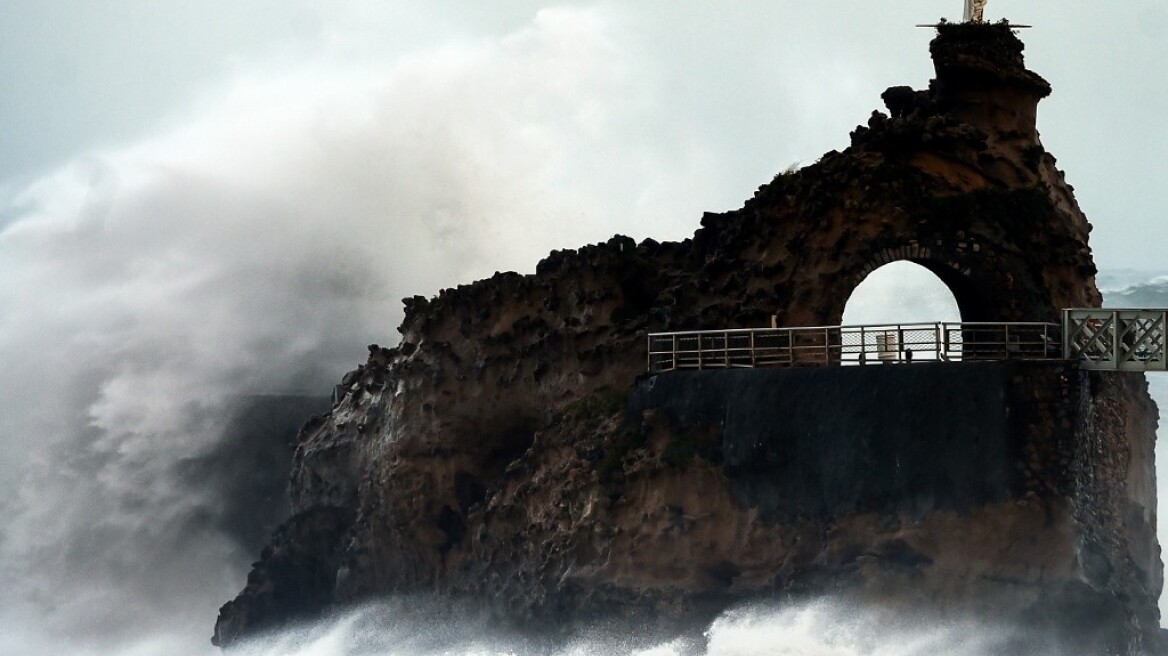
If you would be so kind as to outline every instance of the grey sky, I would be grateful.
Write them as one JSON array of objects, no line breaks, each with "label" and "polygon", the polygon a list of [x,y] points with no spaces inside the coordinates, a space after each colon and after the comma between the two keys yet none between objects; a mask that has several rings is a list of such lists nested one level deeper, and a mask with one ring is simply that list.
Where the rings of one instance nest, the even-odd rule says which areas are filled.
[{"label": "grey sky", "polygon": [[[544,2],[325,2],[268,0],[158,3],[141,0],[113,0],[104,3],[10,0],[0,3],[0,122],[0,183],[9,190],[89,149],[117,147],[190,119],[240,73],[299,67],[368,65],[459,40],[482,39],[509,33],[528,22]],[[923,85],[929,76],[926,46],[930,34],[911,25],[961,13],[959,1],[859,2],[659,2],[599,4],[619,18],[614,33],[638,70],[638,83],[656,88],[635,128],[638,141],[669,156],[677,143],[698,139],[709,149],[710,183],[695,196],[691,214],[676,221],[694,224],[701,210],[735,207],[760,183],[795,161],[812,161],[828,149],[846,146],[847,131],[879,105],[878,92],[891,84]],[[1093,241],[1103,267],[1160,267],[1159,250],[1168,237],[1161,211],[1168,188],[1160,183],[1168,138],[1161,124],[1168,102],[1157,46],[1168,37],[1168,8],[1151,0],[1078,4],[993,0],[987,15],[1036,25],[1024,33],[1029,65],[1053,82],[1056,94],[1043,105],[1039,120],[1044,142],[1059,158],[1097,230]],[[626,208],[622,218],[636,228],[636,208]]]}]

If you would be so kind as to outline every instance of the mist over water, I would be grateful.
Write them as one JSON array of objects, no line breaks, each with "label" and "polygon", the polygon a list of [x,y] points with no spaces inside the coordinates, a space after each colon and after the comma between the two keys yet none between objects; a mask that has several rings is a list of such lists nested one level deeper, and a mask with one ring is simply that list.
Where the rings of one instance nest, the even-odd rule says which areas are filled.
[{"label": "mist over water", "polygon": [[229,651],[232,656],[587,656],[598,654],[617,656],[933,656],[940,653],[955,656],[986,656],[1017,652],[1020,638],[1028,638],[1024,653],[1035,656],[1075,656],[1075,650],[1037,640],[1008,628],[967,621],[939,622],[931,618],[898,616],[894,613],[825,600],[778,609],[755,607],[728,611],[706,628],[695,627],[693,635],[673,639],[634,634],[598,627],[572,638],[542,643],[492,632],[485,623],[472,622],[414,599],[399,599],[355,610],[340,617],[272,634]]},{"label": "mist over water", "polygon": [[[241,490],[226,477],[242,436],[231,425],[242,400],[256,394],[322,395],[364,357],[366,344],[394,342],[401,298],[488,276],[497,269],[529,270],[552,247],[605,239],[614,232],[601,188],[619,189],[620,167],[602,160],[618,141],[607,124],[635,119],[636,88],[626,88],[621,55],[600,12],[561,10],[541,12],[532,23],[505,37],[339,67],[326,60],[288,70],[242,71],[189,116],[138,143],[81,157],[19,190],[0,189],[0,464],[0,653],[44,653],[71,645],[80,653],[124,652],[144,638],[200,651],[207,643],[217,607],[237,592],[256,553],[255,538],[231,507]],[[567,152],[595,153],[567,161]]]},{"label": "mist over water", "polygon": [[[188,113],[134,143],[88,153],[19,188],[0,188],[0,535],[0,654],[207,656],[216,609],[240,589],[266,529],[287,510],[271,494],[284,479],[250,475],[258,470],[280,470],[298,415],[321,410],[319,397],[363,358],[365,344],[395,342],[401,299],[511,269],[528,272],[550,249],[603,240],[615,232],[660,238],[682,238],[697,227],[696,192],[731,167],[694,136],[665,155],[640,139],[654,125],[641,113],[656,91],[629,51],[624,27],[605,10],[558,9],[543,11],[511,34],[340,66],[325,57],[298,68],[243,68]],[[753,609],[729,613],[707,628],[706,654],[900,655],[990,653],[1010,632],[971,624],[928,625],[825,602],[780,610]],[[514,637],[490,636],[481,624],[418,614],[409,600],[393,600],[317,624],[291,629],[239,650],[244,655],[420,654],[511,654],[533,648]],[[598,632],[547,650],[556,656],[602,653],[668,656],[691,647],[641,636],[606,636]],[[1168,303],[1162,285],[1138,298]],[[1168,387],[1152,378],[1162,408]]]}]

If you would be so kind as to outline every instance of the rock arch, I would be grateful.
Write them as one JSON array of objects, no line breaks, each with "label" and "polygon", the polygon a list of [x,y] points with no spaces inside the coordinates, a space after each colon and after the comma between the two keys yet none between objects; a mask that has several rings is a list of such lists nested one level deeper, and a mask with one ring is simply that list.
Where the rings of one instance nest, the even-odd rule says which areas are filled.
[{"label": "rock arch", "polygon": [[[809,286],[805,296],[817,295],[822,299],[814,313],[802,320],[809,325],[835,325],[842,316],[844,304],[854,288],[876,269],[895,260],[917,263],[938,277],[952,291],[965,321],[1056,321],[1061,307],[1097,304],[1093,280],[1084,285],[1082,271],[1094,272],[1085,241],[1056,230],[1054,226],[1068,227],[1051,204],[1036,214],[1025,213],[970,215],[954,220],[939,221],[917,215],[905,215],[889,221],[873,222],[862,217],[852,218],[845,232],[852,247],[840,248],[838,237],[829,248],[814,249],[805,245],[804,264],[815,277],[793,276],[792,283]],[[1009,234],[1004,228],[1005,223],[1044,225],[1021,239]],[[1072,261],[1064,261],[1069,253],[1055,249],[1047,240],[1079,242]],[[817,239],[832,243],[834,234],[818,230]],[[1003,190],[993,194],[1008,197],[1018,192]],[[890,202],[903,200],[892,195]]]},{"label": "rock arch", "polygon": [[949,248],[943,243],[925,247],[914,241],[898,248],[883,248],[857,268],[850,285],[854,291],[873,272],[888,264],[896,262],[909,262],[921,266],[939,279],[949,290],[956,301],[963,321],[987,321],[994,313],[989,299],[991,295],[985,287],[990,282],[974,275],[976,262],[970,261],[961,250]]},{"label": "rock arch", "polygon": [[[965,321],[1057,321],[1062,307],[1097,306],[1102,300],[1094,282],[1095,269],[1088,244],[1089,227],[1053,159],[1043,148],[1033,122],[1038,102],[1050,92],[1049,84],[1023,66],[1022,45],[1006,25],[943,25],[931,47],[938,75],[926,92],[897,87],[884,95],[890,114],[876,112],[851,134],[851,146],[842,152],[830,151],[812,166],[780,175],[759,190],[742,209],[722,214],[707,214],[695,241],[711,261],[724,261],[723,253],[756,265],[738,275],[721,271],[705,271],[710,280],[736,295],[720,317],[707,308],[705,327],[726,323],[742,327],[758,325],[774,313],[780,326],[838,325],[849,293],[875,268],[898,259],[915,262],[935,273],[954,293]],[[743,234],[754,236],[749,250],[742,250]],[[740,294],[732,288],[735,282],[746,289]]]}]

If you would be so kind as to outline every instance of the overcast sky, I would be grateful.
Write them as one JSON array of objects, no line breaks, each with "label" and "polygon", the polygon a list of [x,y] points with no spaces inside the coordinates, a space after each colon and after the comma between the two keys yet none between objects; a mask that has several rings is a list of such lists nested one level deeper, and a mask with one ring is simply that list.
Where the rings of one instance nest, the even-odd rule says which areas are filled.
[{"label": "overcast sky", "polygon": [[[602,206],[604,229],[576,233],[601,238],[612,225],[641,237],[659,230],[676,237],[694,227],[701,211],[732,209],[777,171],[847,144],[847,131],[880,105],[878,93],[891,84],[924,85],[931,74],[926,48],[931,32],[912,25],[961,14],[960,0],[715,3],[659,0],[634,3],[565,3],[554,6],[583,8],[598,24],[581,26],[606,43],[577,64],[589,70],[556,70],[594,78],[572,101],[593,104],[600,115],[589,145],[610,151],[560,153],[574,173],[594,176],[596,163],[624,156],[638,161],[620,166],[631,177],[612,187],[615,198]],[[389,76],[403,61],[451,48],[487,47],[531,27],[545,2],[329,2],[306,0],[212,0],[199,2],[3,0],[0,9],[0,187],[9,201],[0,221],[19,219],[23,208],[10,202],[32,181],[81,157],[128,148],[230,109],[223,102],[278,79],[294,104],[298,85],[318,85],[304,76],[356,76],[345,104],[358,113],[369,101],[368,77]],[[1152,0],[1099,3],[991,0],[986,15],[1035,25],[1023,34],[1030,66],[1053,82],[1056,93],[1042,105],[1039,125],[1045,145],[1057,155],[1096,229],[1093,241],[1101,267],[1160,267],[1168,223],[1162,218],[1168,187],[1161,182],[1168,145],[1168,91],[1159,48],[1168,38],[1168,7]],[[643,205],[670,196],[668,217]],[[273,133],[271,139],[298,139],[309,135]]]},{"label": "overcast sky", "polygon": [[[365,356],[364,344],[395,344],[401,298],[479,279],[499,270],[530,271],[549,250],[603,240],[615,233],[680,240],[696,229],[702,212],[735,209],[776,173],[848,145],[848,132],[869,117],[888,85],[926,86],[932,72],[927,46],[933,32],[913,25],[960,17],[962,0],[705,2],[660,0],[638,2],[221,0],[0,0],[0,515],[0,651],[48,653],[66,637],[94,653],[128,652],[108,646],[156,627],[202,653],[218,606],[238,590],[254,554],[239,553],[225,536],[191,527],[220,501],[210,489],[195,494],[176,476],[176,463],[223,451],[226,410],[233,398],[257,392],[323,392]],[[1091,240],[1101,269],[1168,270],[1164,261],[1168,95],[1161,54],[1168,37],[1168,8],[1152,0],[1100,3],[989,0],[988,17],[1035,25],[1023,33],[1029,66],[1052,82],[1055,94],[1040,106],[1039,128],[1096,228]]]}]

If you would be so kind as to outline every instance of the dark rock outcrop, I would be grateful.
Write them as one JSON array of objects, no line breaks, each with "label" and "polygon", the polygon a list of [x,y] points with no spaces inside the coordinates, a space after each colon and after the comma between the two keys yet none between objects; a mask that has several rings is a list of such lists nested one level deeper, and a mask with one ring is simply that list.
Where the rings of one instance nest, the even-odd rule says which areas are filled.
[{"label": "dark rock outcrop", "polygon": [[[893,88],[884,95],[890,114],[876,112],[847,149],[765,184],[740,210],[704,216],[694,238],[675,244],[616,237],[606,243],[550,254],[532,275],[502,274],[428,298],[408,298],[398,348],[371,347],[368,362],[346,378],[331,413],[302,431],[291,480],[293,519],[275,535],[239,597],[222,608],[214,636],[221,646],[281,621],[381,595],[423,590],[475,600],[502,622],[537,628],[629,611],[681,620],[708,617],[736,601],[829,593],[915,608],[1008,616],[1102,650],[1135,653],[1158,640],[1159,551],[1155,539],[1153,448],[1156,415],[1141,378],[1123,374],[1082,374],[1071,366],[959,365],[677,374],[643,378],[645,331],[708,328],[838,324],[850,293],[873,269],[895,260],[912,260],[933,271],[952,289],[965,321],[1054,321],[1061,308],[1099,305],[1085,218],[1034,128],[1035,108],[1050,86],[1022,65],[1021,44],[1005,25],[942,25],[932,47],[938,77],[927,92]],[[790,396],[811,395],[826,405],[791,406]]]}]

